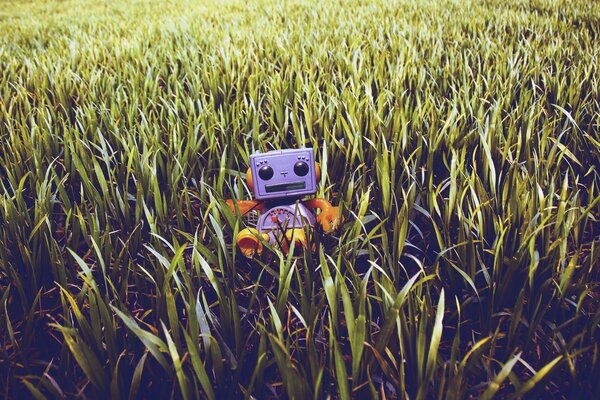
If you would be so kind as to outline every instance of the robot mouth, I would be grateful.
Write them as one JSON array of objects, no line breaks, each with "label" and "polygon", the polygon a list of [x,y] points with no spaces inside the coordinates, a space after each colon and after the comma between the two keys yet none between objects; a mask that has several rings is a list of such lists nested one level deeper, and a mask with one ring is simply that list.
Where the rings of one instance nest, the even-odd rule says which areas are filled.
[{"label": "robot mouth", "polygon": [[285,191],[298,190],[305,189],[306,187],[306,182],[302,181],[297,181],[299,182],[294,182],[281,184],[277,184],[265,185],[265,189],[267,193],[272,193]]}]

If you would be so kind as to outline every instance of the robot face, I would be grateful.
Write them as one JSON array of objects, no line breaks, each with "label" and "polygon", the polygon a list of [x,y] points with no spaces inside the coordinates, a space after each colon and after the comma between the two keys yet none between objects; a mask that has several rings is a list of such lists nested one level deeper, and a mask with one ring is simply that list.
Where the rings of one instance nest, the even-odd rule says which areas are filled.
[{"label": "robot face", "polygon": [[316,193],[316,187],[317,183],[313,149],[294,149],[276,150],[263,153],[255,153],[250,156],[250,167],[252,176],[255,199],[260,200],[293,197],[299,197]]}]

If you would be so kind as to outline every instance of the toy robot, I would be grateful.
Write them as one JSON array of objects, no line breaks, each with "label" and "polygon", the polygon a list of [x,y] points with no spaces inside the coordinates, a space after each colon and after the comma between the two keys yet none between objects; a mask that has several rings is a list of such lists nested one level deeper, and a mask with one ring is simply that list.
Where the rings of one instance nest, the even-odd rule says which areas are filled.
[{"label": "toy robot", "polygon": [[[250,166],[246,173],[246,182],[255,195],[255,200],[226,200],[229,206],[235,214],[245,215],[254,210],[261,212],[256,228],[245,228],[238,233],[236,240],[238,246],[246,257],[251,257],[256,253],[261,254],[263,249],[263,240],[271,245],[278,245],[286,255],[294,242],[294,252],[307,250],[306,226],[314,227],[315,223],[319,223],[327,234],[338,228],[340,220],[338,207],[333,207],[327,200],[319,198],[303,199],[304,197],[315,194],[320,176],[320,166],[314,160],[313,148],[302,148],[270,151],[265,153],[255,153],[250,156]],[[316,215],[315,210],[320,208],[320,213]]]}]

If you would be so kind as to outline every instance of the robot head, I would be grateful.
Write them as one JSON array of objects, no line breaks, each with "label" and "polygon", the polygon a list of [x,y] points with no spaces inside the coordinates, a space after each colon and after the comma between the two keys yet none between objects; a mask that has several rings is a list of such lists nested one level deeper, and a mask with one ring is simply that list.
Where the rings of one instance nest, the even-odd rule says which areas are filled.
[{"label": "robot head", "polygon": [[315,163],[313,149],[304,148],[302,149],[294,149],[276,150],[263,153],[255,153],[250,156],[250,166],[246,175],[248,185],[253,191],[257,200],[263,200],[294,197],[300,197],[316,193],[316,186],[320,178],[320,169],[318,163]]}]

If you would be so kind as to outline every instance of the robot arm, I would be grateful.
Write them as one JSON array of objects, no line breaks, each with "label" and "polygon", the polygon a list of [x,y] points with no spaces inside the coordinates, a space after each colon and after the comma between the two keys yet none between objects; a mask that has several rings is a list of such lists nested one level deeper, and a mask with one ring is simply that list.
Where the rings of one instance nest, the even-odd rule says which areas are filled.
[{"label": "robot arm", "polygon": [[[245,228],[238,232],[236,238],[236,242],[242,253],[246,257],[250,258],[255,254],[262,254],[263,246],[260,240],[260,236],[264,240],[268,242],[269,238],[268,234],[259,232],[253,228]],[[236,200],[228,199],[226,202],[229,207],[232,211],[234,215],[238,215],[242,216],[254,210],[261,211],[264,207],[264,202],[255,200]]]},{"label": "robot arm", "polygon": [[260,211],[264,208],[264,202],[255,200],[234,200],[230,199],[226,201],[226,202],[234,214],[237,215],[236,204],[239,211],[240,215],[244,215],[248,213],[253,210]]},{"label": "robot arm", "polygon": [[320,209],[321,211],[317,217],[317,221],[323,228],[323,229],[327,234],[335,230],[339,225],[342,219],[339,213],[339,207],[335,206],[336,207],[332,206],[330,202],[324,199],[320,198],[315,198],[302,202],[306,207],[314,209]]}]

